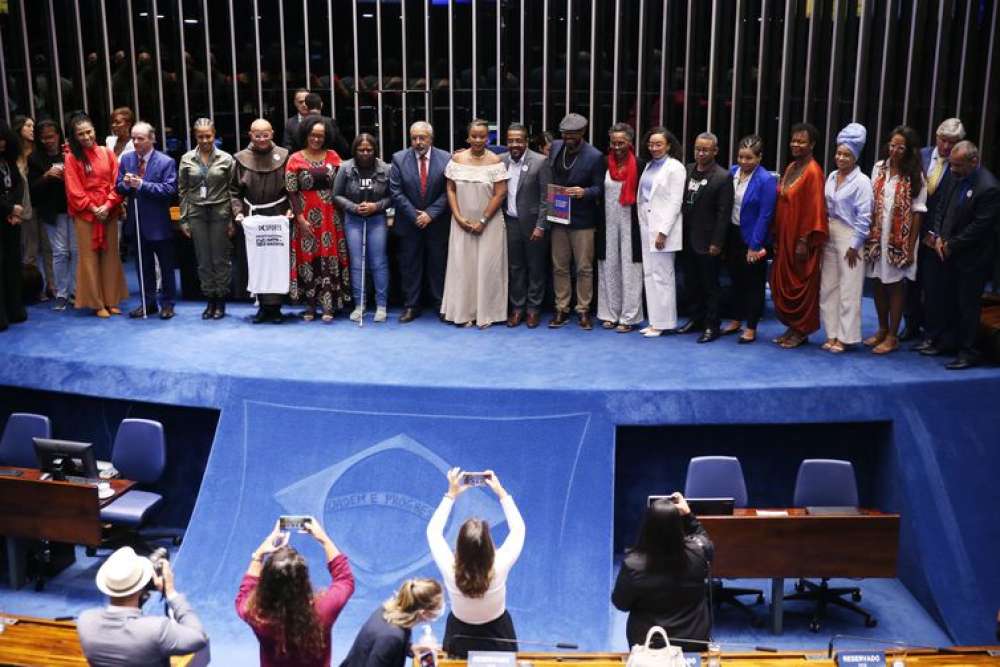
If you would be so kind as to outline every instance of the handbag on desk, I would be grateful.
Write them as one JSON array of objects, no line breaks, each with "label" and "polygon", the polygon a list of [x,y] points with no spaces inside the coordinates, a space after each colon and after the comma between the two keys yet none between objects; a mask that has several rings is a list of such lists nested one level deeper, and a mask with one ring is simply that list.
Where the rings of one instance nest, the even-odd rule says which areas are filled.
[{"label": "handbag on desk", "polygon": [[[681,648],[670,644],[666,631],[661,626],[653,626],[648,632],[644,644],[637,644],[632,647],[628,657],[626,667],[687,667]],[[658,633],[662,636],[664,643],[663,648],[652,648],[651,643],[653,636]]]}]

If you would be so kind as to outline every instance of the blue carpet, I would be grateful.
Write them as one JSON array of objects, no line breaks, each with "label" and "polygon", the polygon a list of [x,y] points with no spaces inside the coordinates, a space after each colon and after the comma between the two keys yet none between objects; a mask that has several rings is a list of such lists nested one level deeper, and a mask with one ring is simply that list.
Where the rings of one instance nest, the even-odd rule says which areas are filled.
[{"label": "blue carpet", "polygon": [[[409,325],[337,322],[250,326],[251,306],[238,304],[222,322],[202,322],[200,303],[180,303],[174,321],[100,320],[84,313],[54,313],[43,304],[30,308],[30,320],[0,335],[0,385],[221,410],[217,431],[184,545],[177,555],[178,585],[191,595],[214,640],[213,654],[229,665],[255,650],[251,633],[234,617],[233,598],[247,559],[278,513],[307,511],[320,517],[354,563],[359,588],[333,633],[340,656],[364,619],[402,577],[433,573],[421,530],[444,489],[443,469],[495,467],[520,505],[528,526],[527,546],[510,580],[509,602],[520,637],[576,640],[588,649],[625,648],[607,601],[613,579],[615,433],[620,426],[863,423],[891,423],[874,498],[881,508],[902,513],[899,581],[864,583],[866,604],[881,617],[877,637],[935,636],[935,642],[982,643],[990,642],[1000,579],[994,560],[1000,541],[997,439],[1000,372],[995,367],[948,374],[940,361],[903,351],[880,359],[861,349],[838,357],[819,350],[816,343],[787,352],[766,341],[782,329],[773,319],[764,320],[757,345],[739,347],[733,337],[698,346],[693,336],[650,339],[604,331],[493,328],[483,332],[445,326],[429,315]],[[482,496],[461,499],[457,520],[474,513],[496,521],[497,506]],[[796,645],[824,643],[789,618],[787,639]],[[305,545],[317,585],[324,585],[317,548]],[[861,625],[846,617],[827,626],[858,635]],[[721,618],[719,629],[740,638],[750,629]],[[871,303],[865,302],[865,331],[874,329]],[[9,607],[10,591],[0,588],[0,607]]]}]

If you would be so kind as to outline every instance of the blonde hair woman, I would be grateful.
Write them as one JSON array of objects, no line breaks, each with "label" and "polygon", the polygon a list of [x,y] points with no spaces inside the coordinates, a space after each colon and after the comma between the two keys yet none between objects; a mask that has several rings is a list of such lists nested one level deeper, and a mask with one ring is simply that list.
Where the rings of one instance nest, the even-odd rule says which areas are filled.
[{"label": "blonde hair woman", "polygon": [[394,595],[374,611],[357,635],[351,648],[341,667],[404,667],[411,652],[411,629],[419,624],[432,622],[441,616],[444,607],[443,588],[437,580],[425,578],[416,578],[405,581]]}]

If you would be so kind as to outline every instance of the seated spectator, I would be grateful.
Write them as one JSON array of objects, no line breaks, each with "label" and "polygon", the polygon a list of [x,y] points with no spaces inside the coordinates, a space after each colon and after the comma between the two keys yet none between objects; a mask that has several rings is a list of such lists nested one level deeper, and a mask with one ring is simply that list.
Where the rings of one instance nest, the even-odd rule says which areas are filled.
[{"label": "seated spectator", "polygon": [[281,531],[278,524],[253,553],[250,564],[242,580],[236,600],[237,613],[253,630],[260,643],[260,664],[264,667],[284,665],[330,667],[330,632],[333,624],[354,591],[354,579],[346,556],[342,554],[316,519],[311,519],[304,524],[305,531],[317,540],[324,549],[332,583],[326,591],[316,594],[311,587],[308,566],[298,551],[288,545],[289,534]]},{"label": "seated spectator", "polygon": [[[680,493],[674,493],[670,499],[658,499],[646,510],[635,546],[627,552],[610,599],[617,609],[629,612],[626,627],[626,634],[629,645],[643,644],[650,627],[657,626],[664,628],[669,636],[704,641],[709,639],[711,620],[706,584],[713,553],[713,545]],[[686,644],[679,640],[676,644],[686,651],[702,651],[702,644]]]},{"label": "seated spectator", "polygon": [[[208,639],[198,618],[184,596],[176,591],[170,563],[164,559],[157,574],[151,561],[136,554],[131,547],[121,547],[103,563],[96,576],[97,588],[109,598],[107,607],[86,610],[79,617],[77,628],[81,646],[90,665],[101,667],[165,664],[169,656],[197,652],[207,645]],[[143,615],[141,607],[150,593],[150,581],[165,598],[173,617]]]},{"label": "seated spectator", "polygon": [[410,640],[412,628],[421,623],[431,623],[443,613],[444,604],[442,587],[435,579],[416,578],[405,581],[394,595],[375,610],[360,630],[347,656],[340,667],[404,667],[411,652]]},{"label": "seated spectator", "polygon": [[525,525],[512,497],[506,492],[493,472],[485,471],[486,483],[500,500],[509,530],[508,536],[499,549],[495,548],[487,521],[476,518],[467,519],[460,528],[454,554],[447,543],[443,533],[456,497],[469,488],[463,481],[463,471],[453,467],[447,474],[448,490],[427,526],[427,536],[431,553],[441,573],[452,604],[452,609],[447,618],[443,647],[451,655],[466,658],[469,650],[517,651],[516,636],[512,619],[506,608],[506,580],[523,547],[525,535]]}]

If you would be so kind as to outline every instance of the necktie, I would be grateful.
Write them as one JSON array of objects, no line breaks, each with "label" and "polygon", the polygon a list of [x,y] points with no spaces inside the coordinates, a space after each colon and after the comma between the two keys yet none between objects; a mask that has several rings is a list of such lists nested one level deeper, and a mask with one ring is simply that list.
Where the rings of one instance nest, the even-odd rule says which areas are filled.
[{"label": "necktie", "polygon": [[419,174],[420,176],[420,190],[422,198],[426,196],[427,188],[427,180],[428,176],[427,165],[427,156],[423,154],[420,158]]},{"label": "necktie", "polygon": [[940,181],[941,176],[943,172],[944,164],[945,160],[939,155],[936,159],[933,167],[929,176],[927,184],[928,194],[933,195]]},{"label": "necktie", "polygon": [[140,178],[144,177],[146,169],[146,159],[140,157],[140,161],[138,169],[138,175]]}]

